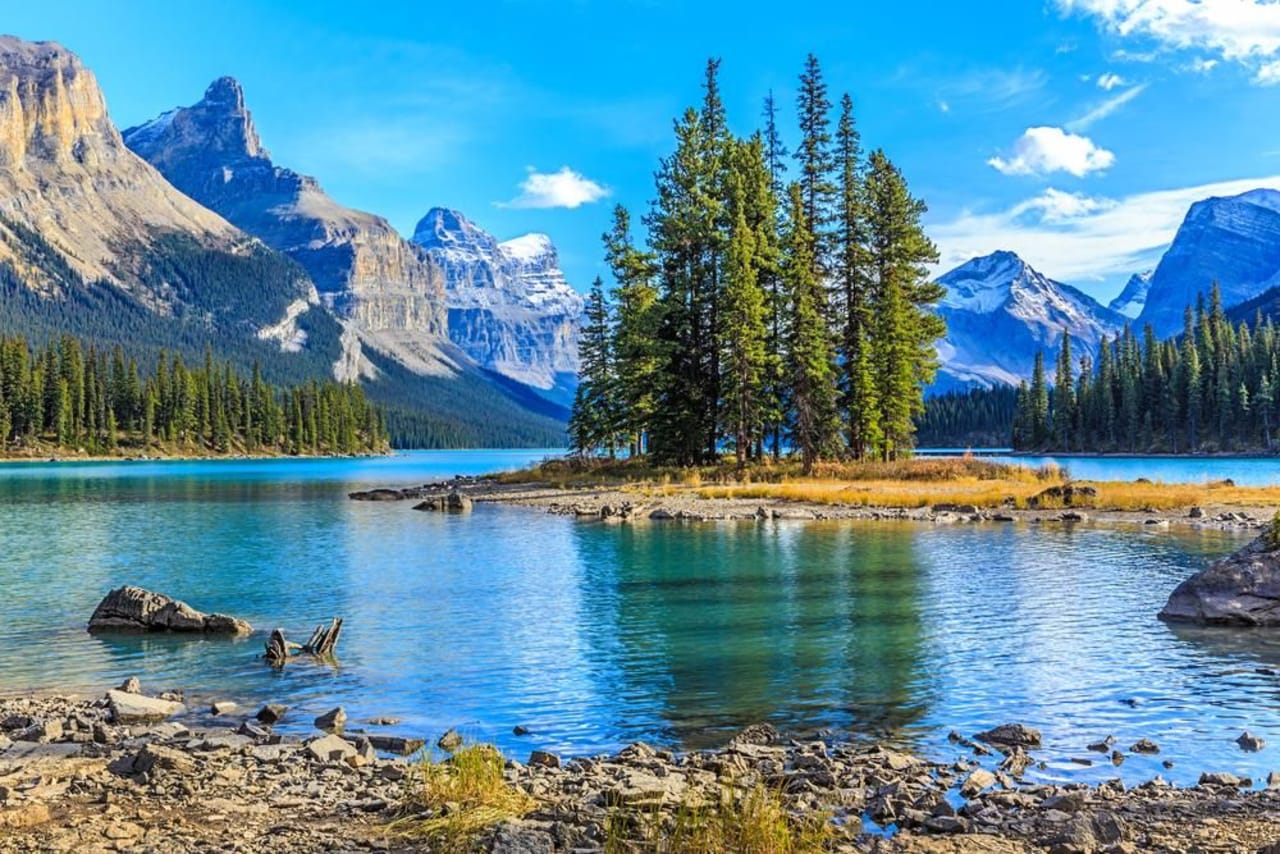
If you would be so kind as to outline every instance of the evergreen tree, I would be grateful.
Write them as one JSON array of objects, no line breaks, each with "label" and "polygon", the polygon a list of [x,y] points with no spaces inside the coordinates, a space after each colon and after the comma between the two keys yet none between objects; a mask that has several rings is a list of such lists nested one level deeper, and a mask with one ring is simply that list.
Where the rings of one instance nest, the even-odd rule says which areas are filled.
[{"label": "evergreen tree", "polygon": [[1057,364],[1053,393],[1053,434],[1055,447],[1061,450],[1070,450],[1072,428],[1075,417],[1074,381],[1070,331],[1064,328]]},{"label": "evergreen tree", "polygon": [[618,407],[615,396],[616,385],[613,370],[610,312],[605,299],[602,281],[598,277],[594,282],[587,300],[584,323],[579,340],[580,378],[569,426],[571,447],[579,454],[593,453],[603,448],[611,457],[615,456],[618,431]]},{"label": "evergreen tree", "polygon": [[800,141],[794,155],[799,167],[799,181],[810,243],[809,252],[814,266],[813,277],[821,281],[828,271],[832,242],[830,227],[833,220],[837,189],[833,178],[836,167],[830,130],[830,102],[818,59],[812,54],[808,54],[797,95],[797,112],[799,121]]}]

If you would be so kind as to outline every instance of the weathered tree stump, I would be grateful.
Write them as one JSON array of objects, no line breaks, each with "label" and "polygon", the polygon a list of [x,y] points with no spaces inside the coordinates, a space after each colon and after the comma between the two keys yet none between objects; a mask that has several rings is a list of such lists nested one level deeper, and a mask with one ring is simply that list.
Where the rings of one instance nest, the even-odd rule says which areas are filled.
[{"label": "weathered tree stump", "polygon": [[342,618],[334,617],[329,625],[321,624],[316,626],[308,642],[302,645],[287,641],[281,628],[274,629],[267,643],[263,657],[267,662],[276,667],[283,666],[290,658],[304,652],[318,659],[333,660],[343,622]]}]

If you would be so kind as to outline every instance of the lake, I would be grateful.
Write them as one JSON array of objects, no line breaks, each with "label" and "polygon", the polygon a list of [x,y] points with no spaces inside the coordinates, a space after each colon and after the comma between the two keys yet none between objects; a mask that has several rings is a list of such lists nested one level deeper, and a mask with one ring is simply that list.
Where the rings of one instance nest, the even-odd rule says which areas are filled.
[{"label": "lake", "polygon": [[[416,513],[408,503],[349,502],[347,491],[516,467],[548,452],[417,452],[383,459],[29,464],[0,465],[0,690],[102,690],[135,673],[150,690],[184,689],[196,708],[213,699],[236,699],[250,712],[267,699],[289,704],[288,726],[303,734],[314,717],[341,703],[354,722],[374,715],[404,718],[398,732],[433,737],[452,727],[522,757],[534,747],[575,755],[610,750],[637,739],[688,749],[716,745],[742,725],[767,720],[786,730],[887,738],[942,758],[957,755],[945,737],[1015,720],[1043,730],[1046,779],[1096,781],[1117,776],[1136,783],[1155,775],[1190,783],[1206,768],[1260,777],[1277,766],[1274,747],[1246,755],[1232,741],[1245,728],[1280,745],[1280,634],[1172,628],[1154,617],[1177,582],[1245,541],[1234,533],[1149,531],[1141,528],[1043,525],[931,526],[911,523],[791,522],[605,526],[526,509],[480,505],[470,516]],[[244,616],[258,631],[245,641],[89,636],[84,623],[106,590],[128,583],[163,591],[203,609]],[[346,618],[336,669],[297,660],[275,672],[257,657],[274,625],[301,641],[314,624],[336,615]],[[1161,743],[1162,755],[1082,766],[1071,761],[1108,734],[1123,748],[1143,736]],[[1247,483],[1255,466],[1274,473],[1272,462],[1222,460],[1220,474]]]}]

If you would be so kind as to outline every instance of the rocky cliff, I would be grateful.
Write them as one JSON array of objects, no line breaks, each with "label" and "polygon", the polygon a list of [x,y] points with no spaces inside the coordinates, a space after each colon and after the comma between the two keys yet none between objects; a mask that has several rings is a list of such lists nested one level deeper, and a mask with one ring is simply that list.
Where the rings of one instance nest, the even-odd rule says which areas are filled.
[{"label": "rocky cliff", "polygon": [[452,363],[439,347],[446,329],[443,276],[424,251],[401,237],[384,218],[342,206],[325,193],[316,180],[275,164],[259,138],[238,81],[226,76],[213,82],[198,103],[169,111],[143,125],[124,131],[124,143],[160,170],[178,189],[297,261],[309,272],[323,301],[347,324],[343,357],[335,367],[340,378],[373,371],[358,351],[361,343],[369,344],[418,373],[447,373]]},{"label": "rocky cliff", "polygon": [[456,211],[435,207],[418,223],[413,239],[445,272],[449,338],[479,364],[567,403],[578,369],[577,341],[584,300],[564,279],[554,245],[546,235],[531,234],[501,243]]},{"label": "rocky cliff", "polygon": [[1233,197],[1205,199],[1191,206],[1172,243],[1155,270],[1137,326],[1151,323],[1160,336],[1181,332],[1185,307],[1194,306],[1199,295],[1207,296],[1215,281],[1220,286],[1224,305],[1230,307],[1251,299],[1280,283],[1280,192],[1269,189],[1258,189]]},{"label": "rocky cliff", "polygon": [[[96,79],[74,54],[53,42],[29,42],[5,35],[0,38],[0,258],[7,279],[21,286],[5,292],[4,328],[14,332],[22,317],[39,317],[58,331],[83,333],[92,328],[111,329],[118,337],[148,333],[155,339],[174,338],[199,330],[216,330],[228,336],[272,337],[282,323],[295,351],[305,344],[306,332],[297,321],[318,298],[303,271],[174,188],[153,167],[129,150],[111,119]],[[106,300],[120,316],[109,318],[92,316],[93,300]],[[170,319],[172,330],[161,330],[161,319]]]}]

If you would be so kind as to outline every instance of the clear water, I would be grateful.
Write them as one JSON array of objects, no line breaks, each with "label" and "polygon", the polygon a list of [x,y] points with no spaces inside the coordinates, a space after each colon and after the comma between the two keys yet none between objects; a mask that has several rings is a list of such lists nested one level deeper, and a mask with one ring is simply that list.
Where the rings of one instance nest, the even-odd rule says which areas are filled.
[{"label": "clear water", "polygon": [[1280,457],[1170,457],[1055,455],[1033,456],[1010,456],[982,454],[985,459],[1037,467],[1046,464],[1055,464],[1066,468],[1074,478],[1082,480],[1133,480],[1144,478],[1159,483],[1200,483],[1230,478],[1241,486],[1280,485]]},{"label": "clear water", "polygon": [[[604,526],[522,509],[483,505],[467,516],[418,513],[407,503],[351,502],[345,492],[376,485],[405,484],[520,465],[542,453],[434,452],[371,460],[15,465],[0,466],[0,690],[57,689],[99,691],[133,673],[154,689],[183,688],[197,705],[214,698],[286,702],[297,729],[336,704],[345,705],[353,721],[378,714],[404,718],[400,731],[431,737],[451,726],[520,754],[536,746],[576,755],[612,749],[637,739],[683,747],[714,746],[741,725],[768,719],[786,730],[889,737],[941,757],[955,756],[947,731],[973,732],[1012,719],[1042,729],[1050,779],[1192,780],[1206,768],[1260,777],[1280,764],[1280,632],[1174,629],[1154,617],[1175,583],[1242,542],[1236,534],[1150,532],[1139,527],[977,526],[794,522]],[[104,592],[126,582],[166,591],[199,607],[244,616],[260,630],[245,641],[89,636],[84,622]],[[296,640],[333,614],[346,618],[337,669],[296,661],[277,673],[257,659],[268,631],[279,624]],[[1124,747],[1143,736],[1160,742],[1163,755],[1084,767],[1069,761],[1109,733]],[[1271,742],[1260,754],[1243,754],[1232,741],[1246,727]],[[530,737],[511,735],[516,724],[532,729]]]}]

